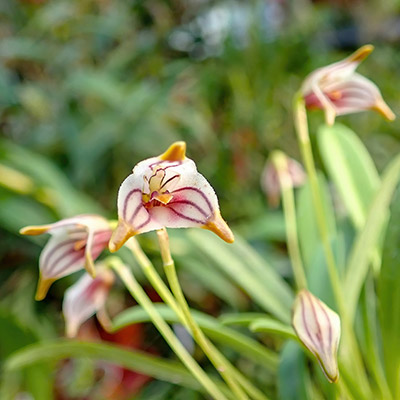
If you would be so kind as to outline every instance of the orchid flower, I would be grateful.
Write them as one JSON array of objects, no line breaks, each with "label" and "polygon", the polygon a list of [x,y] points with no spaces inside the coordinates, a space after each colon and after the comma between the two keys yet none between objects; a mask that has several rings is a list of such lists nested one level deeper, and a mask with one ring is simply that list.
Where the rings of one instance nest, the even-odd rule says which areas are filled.
[{"label": "orchid flower", "polygon": [[66,323],[66,337],[76,337],[80,326],[93,315],[104,310],[104,306],[110,289],[115,279],[111,270],[104,267],[100,266],[94,279],[87,273],[86,273],[73,285],[65,292],[63,304],[63,312]]},{"label": "orchid flower", "polygon": [[337,357],[337,351],[340,338],[340,319],[338,315],[321,301],[306,290],[302,290],[297,296],[294,304],[292,320],[292,325],[298,337],[317,359],[325,375],[330,382],[337,382],[339,375]]},{"label": "orchid flower", "polygon": [[43,233],[48,233],[52,236],[45,246],[40,256],[39,262],[40,276],[36,296],[36,300],[42,300],[46,295],[51,284],[58,279],[81,269],[85,268],[92,277],[96,275],[93,260],[97,258],[106,246],[111,236],[112,232],[109,222],[103,217],[96,215],[86,214],[64,219],[52,224],[37,226],[28,226],[20,230],[20,233],[26,235],[39,235]]},{"label": "orchid flower", "polygon": [[374,83],[356,72],[355,71],[358,66],[373,50],[373,45],[365,45],[348,57],[343,60],[318,69],[311,73],[305,80],[302,86],[301,91],[303,97],[307,108],[316,108],[325,110],[325,117],[327,124],[333,125],[336,116],[348,114],[368,110],[374,110],[380,112],[387,120],[395,120],[395,115],[384,101],[378,88]]},{"label": "orchid flower", "polygon": [[144,160],[135,166],[132,173],[122,182],[118,195],[118,212],[119,220],[118,225],[110,241],[109,247],[112,252],[116,251],[131,237],[138,234],[167,227],[178,228],[199,227],[211,230],[227,242],[232,243],[234,239],[232,232],[221,216],[217,197],[212,187],[202,175],[198,173],[194,162],[185,156],[186,146],[185,142],[176,142],[162,155]]},{"label": "orchid flower", "polygon": [[261,187],[265,193],[271,207],[278,207],[281,195],[281,186],[276,163],[273,160],[273,158],[278,158],[283,161],[282,163],[282,169],[285,174],[285,176],[292,187],[300,187],[306,182],[306,174],[302,165],[294,159],[288,157],[281,152],[275,151],[271,156],[271,157],[266,163],[261,176]]}]

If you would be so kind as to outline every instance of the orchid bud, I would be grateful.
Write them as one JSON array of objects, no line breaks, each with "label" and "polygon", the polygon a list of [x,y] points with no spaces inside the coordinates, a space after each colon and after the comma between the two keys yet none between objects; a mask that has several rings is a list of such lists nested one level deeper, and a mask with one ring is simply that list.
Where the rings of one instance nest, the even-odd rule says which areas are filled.
[{"label": "orchid bud", "polygon": [[51,284],[56,280],[84,268],[93,277],[95,276],[94,261],[100,254],[107,245],[112,233],[109,223],[105,218],[97,215],[86,214],[62,220],[53,224],[37,226],[28,226],[20,230],[20,233],[26,235],[38,235],[44,233],[48,233],[52,236],[45,246],[40,256],[39,262],[40,276],[36,296],[36,300],[42,300],[46,295]]},{"label": "orchid bud", "polygon": [[109,243],[110,252],[116,251],[131,237],[138,234],[167,227],[176,228],[199,227],[213,231],[224,240],[230,243],[234,241],[232,232],[221,216],[219,209],[218,200],[214,190],[204,177],[197,171],[195,163],[185,156],[186,146],[185,142],[176,142],[162,155],[144,160],[134,167],[132,174],[127,177],[121,185],[118,195],[118,209],[119,223]]},{"label": "orchid bud", "polygon": [[337,381],[339,376],[337,357],[337,353],[340,336],[340,319],[338,315],[321,301],[306,290],[303,290],[297,295],[294,306],[292,320],[292,325],[299,339],[310,351],[317,359],[327,379],[332,383]]},{"label": "orchid bud", "polygon": [[[269,203],[271,207],[276,207],[279,205],[281,194],[281,189],[282,183],[290,185],[292,187],[300,187],[306,182],[306,174],[301,164],[295,160],[286,156],[284,153],[275,151],[267,161],[261,176],[261,186],[267,197]],[[279,181],[284,177],[284,183]],[[277,171],[279,167],[280,171]]]},{"label": "orchid bud", "polygon": [[63,303],[63,312],[66,323],[66,337],[73,337],[77,334],[80,326],[93,315],[103,310],[110,289],[115,279],[111,270],[104,267],[99,267],[95,278],[94,279],[86,272],[76,283],[66,290]]},{"label": "orchid bud", "polygon": [[374,83],[356,72],[355,71],[358,66],[373,50],[373,45],[365,45],[348,57],[343,60],[318,69],[311,73],[305,80],[302,86],[301,91],[306,107],[310,109],[314,108],[323,109],[325,113],[326,124],[333,125],[336,115],[343,115],[368,110],[373,110],[377,111],[387,119],[391,121],[395,119],[395,115],[384,101],[378,88]]}]

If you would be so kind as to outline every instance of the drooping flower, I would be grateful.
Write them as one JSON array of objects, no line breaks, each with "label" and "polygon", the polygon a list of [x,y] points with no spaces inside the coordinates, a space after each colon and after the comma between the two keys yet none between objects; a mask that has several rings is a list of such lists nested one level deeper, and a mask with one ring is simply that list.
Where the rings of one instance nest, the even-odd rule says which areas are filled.
[{"label": "drooping flower", "polygon": [[275,151],[267,161],[263,170],[261,177],[261,187],[266,195],[269,203],[271,207],[278,207],[281,195],[281,185],[278,170],[278,163],[281,173],[292,187],[299,187],[303,185],[306,180],[306,174],[302,165],[292,158],[288,157],[283,153],[279,151]]},{"label": "drooping flower", "polygon": [[43,233],[48,233],[52,236],[45,246],[40,256],[39,262],[40,274],[36,296],[36,300],[42,300],[46,295],[51,284],[56,280],[79,270],[85,268],[92,277],[96,275],[93,260],[97,258],[106,246],[112,234],[112,230],[108,221],[104,218],[97,215],[85,214],[61,220],[52,224],[37,226],[28,226],[20,230],[20,233],[26,235],[39,235]]},{"label": "drooping flower", "polygon": [[373,110],[377,111],[389,120],[395,120],[395,115],[384,101],[378,88],[372,81],[355,72],[358,66],[373,50],[373,45],[365,45],[348,57],[343,60],[318,69],[311,73],[305,80],[300,91],[305,101],[306,107],[322,109],[325,111],[325,117],[327,124],[333,125],[336,116],[348,114],[368,110]]},{"label": "drooping flower", "polygon": [[301,341],[311,352],[317,359],[325,375],[330,382],[337,382],[339,374],[337,359],[337,353],[340,337],[340,319],[338,315],[321,301],[306,290],[302,290],[297,296],[294,304],[292,320],[292,325],[297,335]]},{"label": "drooping flower", "polygon": [[116,251],[131,237],[137,234],[168,227],[176,228],[201,227],[212,231],[228,242],[233,242],[234,238],[232,232],[220,214],[217,196],[208,181],[197,171],[195,163],[185,156],[186,146],[185,142],[176,142],[162,155],[144,160],[135,166],[131,175],[127,177],[121,185],[118,195],[118,212],[119,220],[117,228],[114,232],[109,245],[110,251]]},{"label": "drooping flower", "polygon": [[111,270],[103,266],[97,267],[97,273],[94,279],[87,272],[73,285],[65,292],[63,304],[63,312],[66,324],[66,336],[71,337],[75,337],[78,332],[80,326],[93,315],[103,310],[110,289],[115,280],[114,275]]}]

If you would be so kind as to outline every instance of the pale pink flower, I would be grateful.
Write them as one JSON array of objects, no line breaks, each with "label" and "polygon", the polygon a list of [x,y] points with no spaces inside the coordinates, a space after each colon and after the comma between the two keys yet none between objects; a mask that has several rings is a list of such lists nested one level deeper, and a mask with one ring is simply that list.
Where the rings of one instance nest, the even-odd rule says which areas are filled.
[{"label": "pale pink flower", "polygon": [[372,81],[355,72],[359,64],[373,51],[373,45],[365,45],[348,57],[343,60],[318,69],[311,73],[305,80],[302,86],[301,91],[307,108],[316,108],[325,110],[325,117],[327,124],[333,125],[336,116],[348,114],[368,110],[373,110],[377,111],[389,120],[395,120],[395,115],[384,101],[378,88]]},{"label": "pale pink flower", "polygon": [[28,226],[20,230],[20,234],[31,235],[38,235],[44,233],[48,233],[52,236],[45,246],[40,256],[39,262],[40,276],[36,296],[36,300],[42,300],[46,295],[51,284],[56,280],[79,270],[85,268],[91,276],[95,277],[95,271],[93,262],[107,245],[112,233],[109,223],[105,218],[97,215],[85,214],[62,220],[52,224],[37,226]]},{"label": "pale pink flower", "polygon": [[234,238],[232,233],[220,214],[217,196],[208,181],[197,171],[195,163],[185,156],[186,146],[185,142],[176,142],[162,155],[144,160],[136,165],[131,175],[126,178],[119,189],[118,198],[118,212],[119,220],[118,225],[110,241],[109,247],[112,252],[116,251],[131,237],[137,234],[159,229],[166,227],[176,228],[199,227],[211,230],[227,242],[233,242]]},{"label": "pale pink flower", "polygon": [[302,290],[297,296],[294,304],[292,320],[292,325],[298,337],[301,341],[317,359],[325,375],[330,382],[337,382],[339,374],[337,359],[337,353],[340,337],[341,328],[340,319],[338,315],[321,301],[306,290]]},{"label": "pale pink flower", "polygon": [[[281,185],[276,165],[272,159],[274,155],[269,159],[266,163],[261,176],[261,187],[266,195],[266,196],[271,207],[277,207],[279,204],[281,196]],[[300,187],[306,182],[306,174],[302,165],[294,159],[288,157],[284,154],[280,152],[274,152],[275,156],[279,154],[279,158],[283,161],[282,166],[283,170],[282,172],[289,181],[292,187]]]},{"label": "pale pink flower", "polygon": [[63,312],[66,324],[66,336],[73,337],[77,335],[79,328],[82,324],[96,313],[104,311],[105,303],[111,287],[115,280],[114,275],[110,269],[102,266],[97,268],[96,278],[93,278],[86,272],[76,283],[66,290],[63,303]]}]

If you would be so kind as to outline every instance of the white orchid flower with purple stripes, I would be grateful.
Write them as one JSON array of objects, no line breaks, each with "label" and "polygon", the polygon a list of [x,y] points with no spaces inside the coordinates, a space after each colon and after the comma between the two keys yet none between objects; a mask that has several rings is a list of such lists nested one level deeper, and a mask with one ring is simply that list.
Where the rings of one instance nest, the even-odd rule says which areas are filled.
[{"label": "white orchid flower with purple stripes", "polygon": [[199,227],[211,230],[224,240],[230,243],[234,241],[232,232],[221,216],[219,209],[218,200],[214,190],[205,178],[197,171],[195,163],[185,156],[186,146],[185,142],[176,142],[162,155],[144,160],[136,165],[131,175],[126,178],[119,189],[118,198],[118,212],[119,220],[118,225],[110,241],[109,247],[112,252],[116,251],[131,237],[138,234],[167,227],[176,228]]},{"label": "white orchid flower with purple stripes", "polygon": [[306,290],[302,290],[297,296],[295,302],[293,311],[292,322],[293,327],[298,337],[301,341],[317,359],[325,375],[330,382],[337,382],[339,375],[337,357],[337,353],[340,337],[341,328],[340,319],[337,313],[332,310],[316,297]]},{"label": "white orchid flower with purple stripes", "polygon": [[109,221],[102,217],[97,215],[86,214],[64,219],[52,224],[37,226],[28,226],[20,230],[20,234],[31,235],[39,235],[43,233],[48,233],[52,236],[45,246],[40,256],[39,262],[40,276],[36,296],[36,300],[42,300],[46,295],[51,284],[56,280],[79,270],[85,268],[92,277],[96,275],[93,260],[95,260],[107,245],[112,233]]},{"label": "white orchid flower with purple stripes", "polygon": [[113,272],[109,269],[101,265],[97,269],[96,277],[92,278],[87,272],[73,285],[65,292],[63,304],[63,312],[66,324],[66,337],[76,337],[80,326],[91,317],[97,313],[105,313],[104,308],[110,289],[114,282],[115,278]]},{"label": "white orchid flower with purple stripes", "polygon": [[374,83],[356,72],[355,71],[358,66],[373,50],[373,45],[365,45],[348,57],[343,60],[318,69],[311,73],[305,80],[302,86],[301,91],[306,107],[311,109],[316,108],[324,110],[327,124],[333,125],[336,116],[348,114],[368,110],[373,110],[377,111],[389,120],[395,120],[395,115],[384,101],[378,88]]}]

